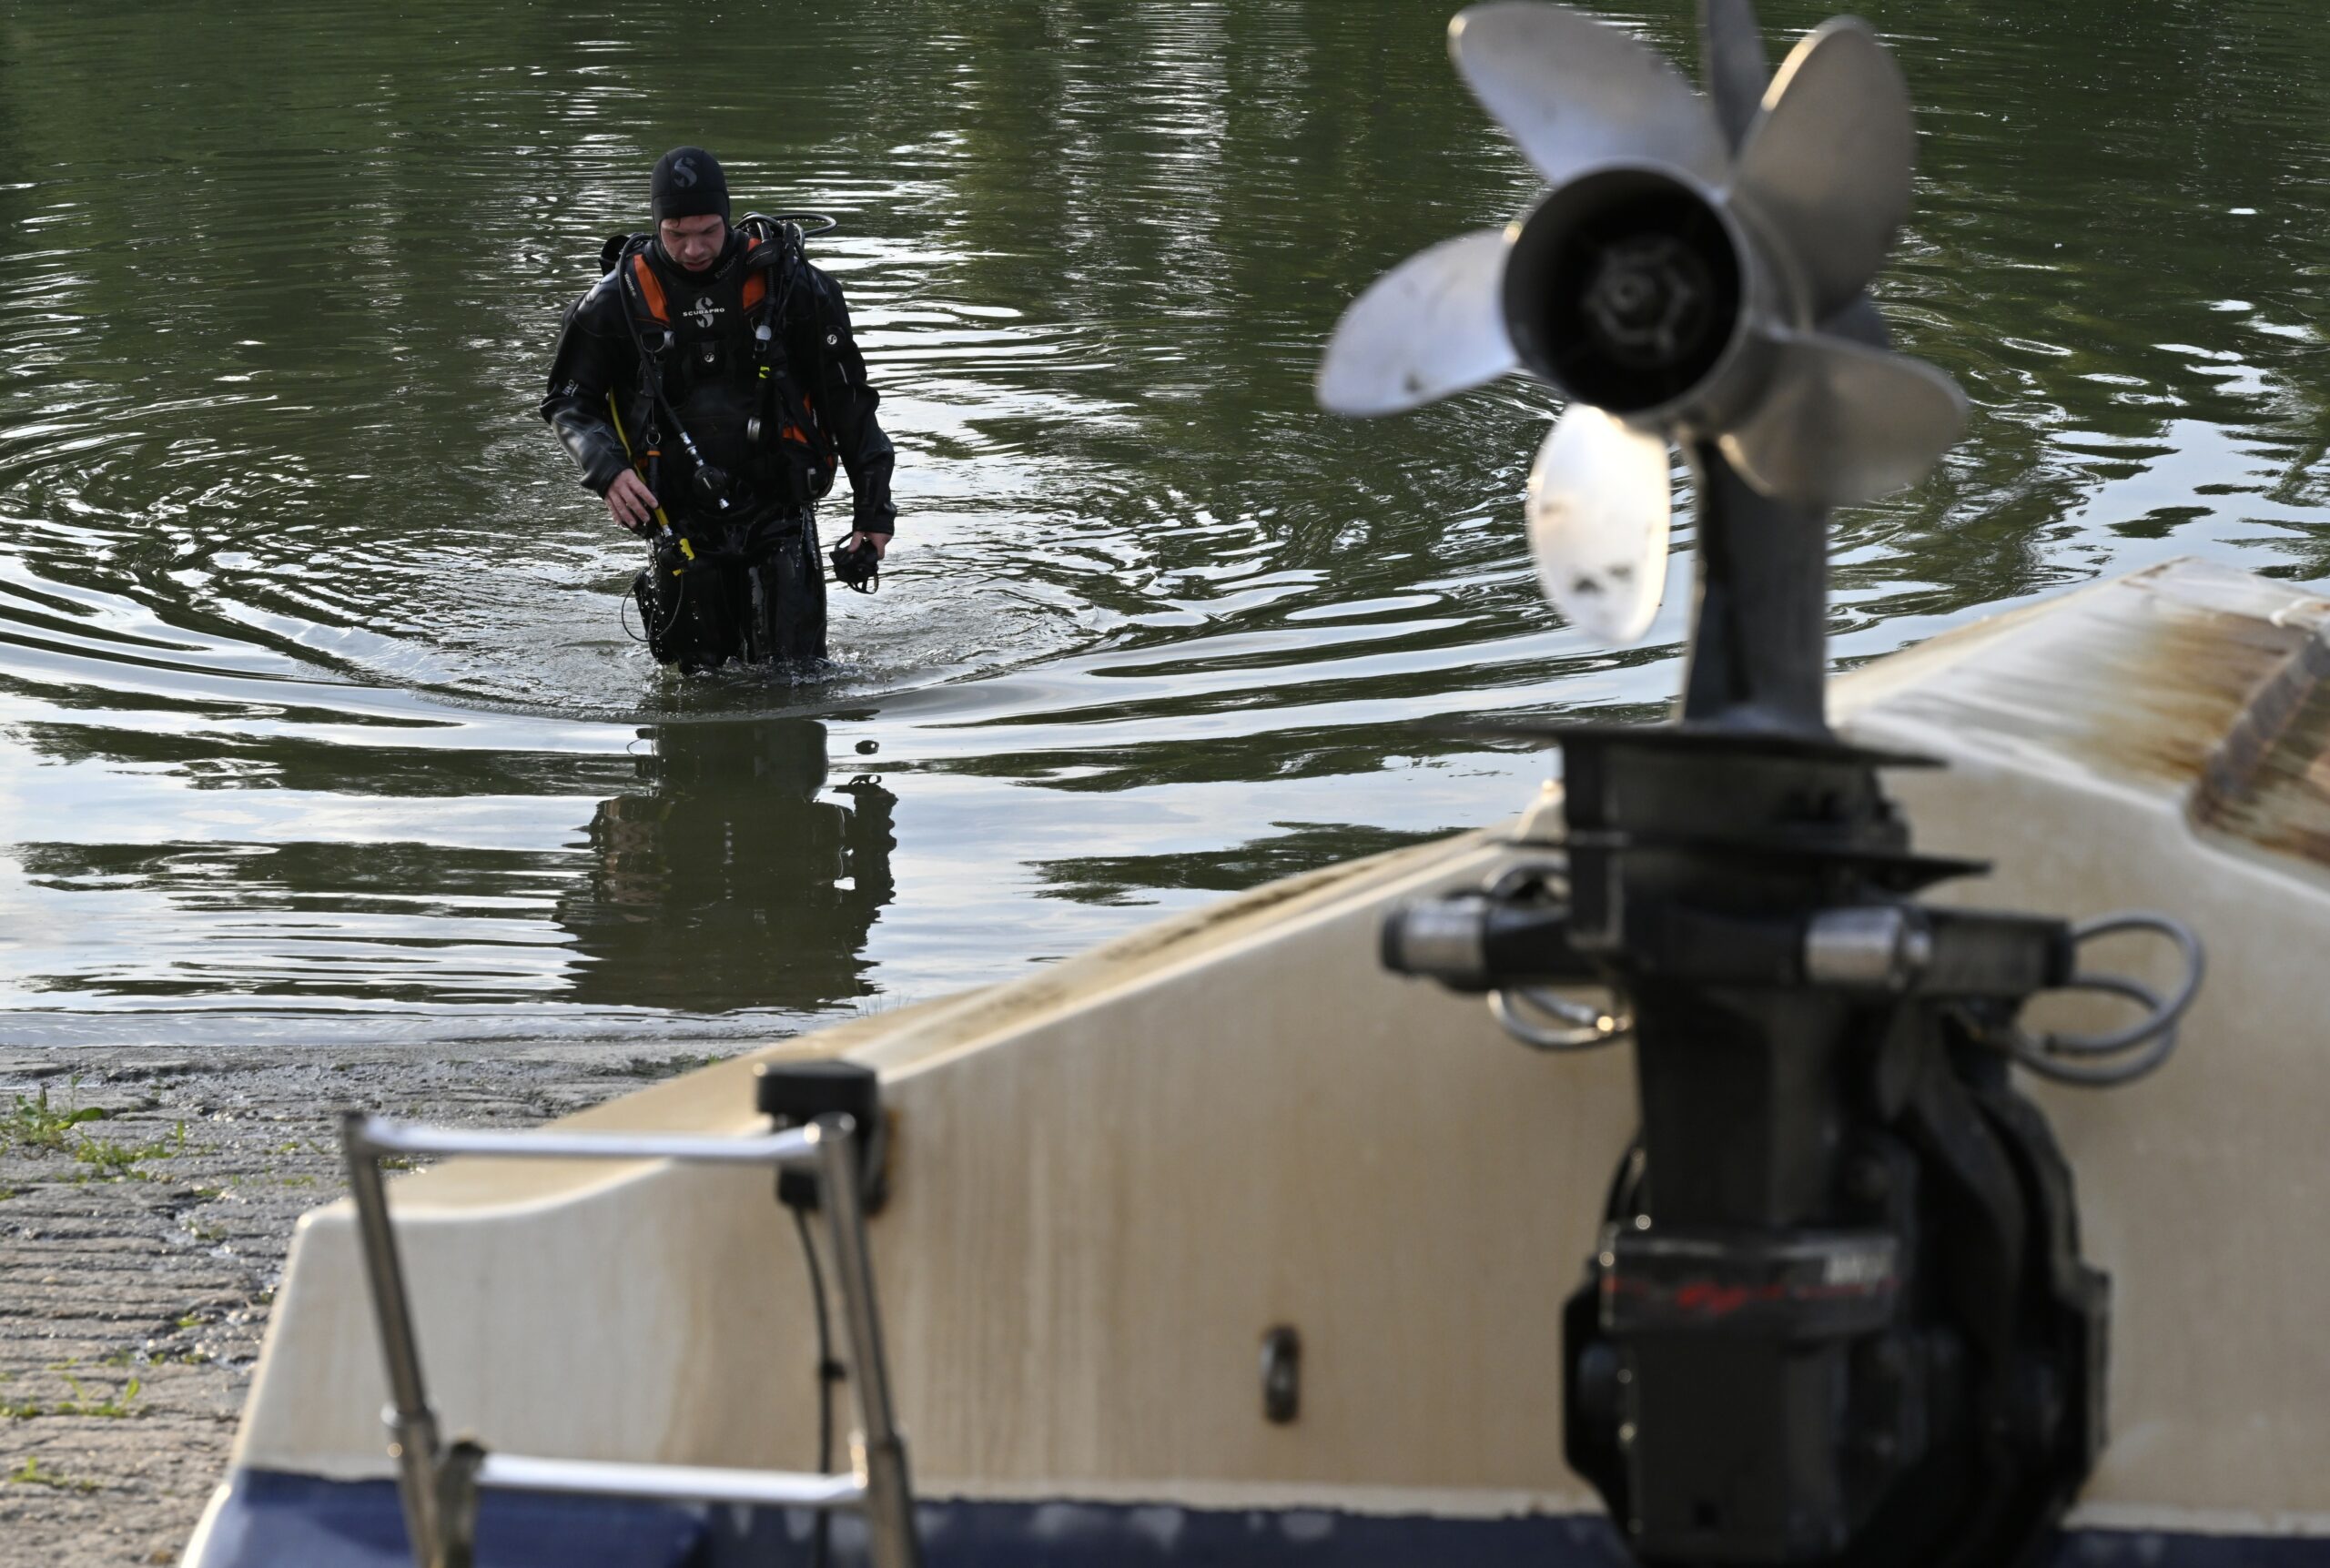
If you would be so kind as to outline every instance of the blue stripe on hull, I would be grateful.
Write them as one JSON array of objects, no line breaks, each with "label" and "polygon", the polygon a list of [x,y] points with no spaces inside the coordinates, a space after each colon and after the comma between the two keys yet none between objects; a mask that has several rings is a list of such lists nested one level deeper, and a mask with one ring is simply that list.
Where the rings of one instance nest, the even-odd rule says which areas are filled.
[{"label": "blue stripe on hull", "polygon": [[[1343,1513],[1327,1510],[1207,1511],[1162,1505],[929,1502],[919,1512],[928,1568],[1109,1568],[1142,1564],[1203,1564],[1215,1568],[1333,1563],[1341,1568],[1413,1568],[1421,1563],[1464,1563],[1469,1568],[1626,1568],[1630,1562],[1606,1521],[1595,1516],[1545,1515],[1482,1520]],[[478,1568],[807,1568],[811,1519],[806,1513],[728,1509],[698,1510],[649,1502],[489,1492],[480,1505]],[[390,1482],[337,1482],[279,1472],[242,1472],[213,1520],[204,1555],[189,1568],[410,1568],[400,1512]],[[2330,1539],[2084,1531],[2065,1536],[2053,1557],[2054,1568],[2330,1568]],[[854,1517],[833,1521],[835,1568],[863,1563],[862,1532]]]}]

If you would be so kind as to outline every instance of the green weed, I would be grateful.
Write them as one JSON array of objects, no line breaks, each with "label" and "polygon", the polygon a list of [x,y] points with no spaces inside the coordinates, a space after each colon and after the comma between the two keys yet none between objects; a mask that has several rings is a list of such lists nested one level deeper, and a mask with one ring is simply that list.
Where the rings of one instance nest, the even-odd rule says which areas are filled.
[{"label": "green weed", "polygon": [[133,1376],[117,1394],[111,1394],[101,1400],[92,1400],[80,1381],[66,1373],[64,1379],[73,1391],[74,1400],[53,1406],[53,1413],[60,1415],[92,1417],[106,1419],[124,1419],[134,1413],[131,1407],[142,1392],[142,1381]]},{"label": "green weed", "polygon": [[56,1489],[88,1492],[99,1490],[99,1483],[93,1480],[66,1477],[43,1468],[37,1455],[27,1455],[20,1466],[7,1473],[6,1480],[11,1484],[40,1485]]},{"label": "green weed", "polygon": [[[72,1106],[63,1108],[52,1106],[46,1085],[37,1088],[35,1098],[13,1097],[13,1107],[5,1117],[0,1117],[0,1148],[17,1146],[39,1150],[57,1151],[65,1148],[75,1127],[106,1118],[107,1112],[101,1108]],[[68,1081],[68,1095],[77,1087],[78,1077]]]},{"label": "green weed", "polygon": [[172,1137],[142,1144],[108,1142],[81,1136],[72,1151],[76,1160],[92,1166],[97,1172],[111,1175],[137,1174],[137,1167],[146,1160],[181,1157],[186,1151],[185,1123],[178,1122]]}]

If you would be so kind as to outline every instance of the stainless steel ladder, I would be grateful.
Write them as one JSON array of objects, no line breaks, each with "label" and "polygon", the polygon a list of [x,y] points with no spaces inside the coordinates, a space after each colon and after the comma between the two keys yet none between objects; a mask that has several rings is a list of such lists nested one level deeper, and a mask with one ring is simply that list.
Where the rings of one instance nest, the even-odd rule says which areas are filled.
[{"label": "stainless steel ladder", "polygon": [[[385,1417],[416,1568],[471,1568],[478,1493],[483,1488],[863,1512],[875,1568],[920,1568],[905,1444],[895,1426],[866,1232],[852,1118],[830,1115],[800,1128],[741,1137],[543,1130],[467,1130],[420,1126],[350,1110],[341,1115],[341,1137],[391,1397]],[[848,1372],[858,1409],[851,1474],[832,1474],[541,1458],[491,1452],[466,1439],[446,1444],[428,1401],[380,1162],[383,1157],[410,1155],[555,1159],[663,1159],[714,1165],[761,1165],[816,1174],[842,1300]]]}]

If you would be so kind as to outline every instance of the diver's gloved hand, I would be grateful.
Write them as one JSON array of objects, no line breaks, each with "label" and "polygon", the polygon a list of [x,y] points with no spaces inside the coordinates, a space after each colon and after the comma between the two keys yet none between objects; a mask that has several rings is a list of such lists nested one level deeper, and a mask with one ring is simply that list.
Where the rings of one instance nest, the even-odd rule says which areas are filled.
[{"label": "diver's gloved hand", "polygon": [[633,470],[626,469],[619,473],[604,493],[603,499],[612,518],[618,524],[635,532],[643,532],[653,524],[657,499]]}]

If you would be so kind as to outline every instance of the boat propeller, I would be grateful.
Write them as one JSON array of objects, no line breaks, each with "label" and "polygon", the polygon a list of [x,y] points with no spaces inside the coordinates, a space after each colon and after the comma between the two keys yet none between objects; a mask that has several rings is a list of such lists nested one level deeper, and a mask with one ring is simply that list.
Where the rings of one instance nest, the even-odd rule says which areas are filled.
[{"label": "boat propeller", "polygon": [[1735,153],[1715,111],[1663,57],[1627,35],[1560,5],[1499,0],[1457,15],[1448,33],[1456,70],[1551,186],[1533,209],[1511,224],[1435,244],[1380,278],[1342,316],[1317,375],[1318,399],[1328,410],[1362,417],[1403,411],[1523,369],[1551,384],[1569,403],[1539,450],[1527,487],[1527,533],[1546,596],[1578,626],[1604,640],[1630,642],[1646,632],[1662,596],[1672,501],[1667,444],[1711,442],[1750,488],[1769,498],[1819,508],[1861,502],[1919,480],[1962,431],[1966,402],[1951,379],[1925,363],[1889,351],[1863,293],[1910,210],[1916,140],[1906,86],[1893,59],[1864,23],[1834,19],[1805,35],[1773,78]]}]

